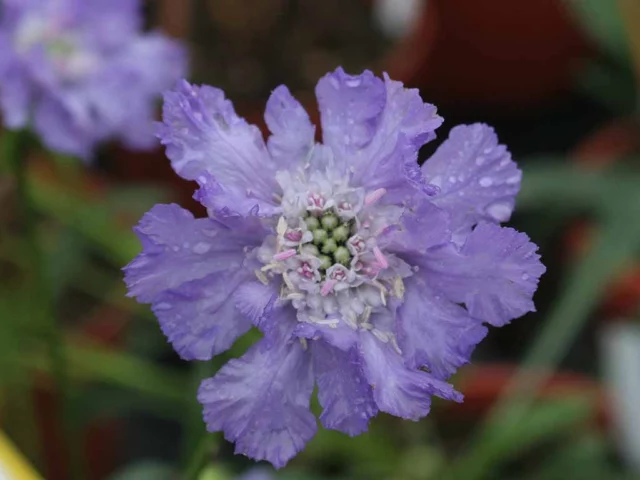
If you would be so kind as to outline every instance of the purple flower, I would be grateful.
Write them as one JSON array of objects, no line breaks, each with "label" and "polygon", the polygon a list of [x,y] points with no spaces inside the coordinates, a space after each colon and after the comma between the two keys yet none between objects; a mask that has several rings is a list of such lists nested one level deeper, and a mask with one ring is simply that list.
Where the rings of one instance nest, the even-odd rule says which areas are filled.
[{"label": "purple flower", "polygon": [[283,85],[273,91],[264,116],[272,135],[265,144],[258,129],[239,118],[221,90],[182,82],[165,96],[164,119],[158,131],[176,173],[201,185],[195,196],[208,210],[208,218],[197,219],[177,205],[156,205],[136,228],[144,250],[125,270],[130,295],[151,304],[166,335],[183,359],[207,360],[229,348],[237,337],[256,325],[265,336],[242,357],[230,361],[212,378],[203,381],[198,394],[209,431],[223,430],[227,439],[236,443],[236,451],[257,460],[266,459],[279,469],[300,450],[316,431],[316,419],[308,408],[314,385],[318,386],[322,426],[356,436],[366,430],[370,419],[380,411],[415,421],[428,414],[433,396],[461,402],[463,397],[445,380],[468,360],[474,347],[488,333],[485,324],[501,326],[535,308],[531,300],[544,267],[526,235],[498,225],[509,218],[522,175],[490,127],[480,124],[457,127],[422,169],[417,164],[417,151],[443,122],[432,105],[423,103],[416,91],[367,71],[354,77],[339,69],[319,80],[316,90],[322,120],[323,144],[314,143],[315,131],[305,111]]},{"label": "purple flower", "polygon": [[133,148],[149,148],[154,145],[153,121],[158,95],[185,74],[185,53],[179,44],[156,32],[145,34],[141,33],[142,20],[139,0],[1,0],[2,14],[0,21],[0,106],[6,127],[13,129],[32,128],[50,150],[87,158],[98,141],[117,137]]}]

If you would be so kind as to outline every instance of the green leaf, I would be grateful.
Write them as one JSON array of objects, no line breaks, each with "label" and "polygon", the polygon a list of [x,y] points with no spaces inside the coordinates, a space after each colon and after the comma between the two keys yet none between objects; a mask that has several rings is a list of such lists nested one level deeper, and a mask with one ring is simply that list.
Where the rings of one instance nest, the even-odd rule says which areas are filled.
[{"label": "green leaf", "polygon": [[618,62],[625,64],[629,62],[630,55],[626,31],[615,0],[569,0],[570,4],[587,33],[599,43],[605,53],[607,53]]},{"label": "green leaf", "polygon": [[151,461],[143,461],[141,462],[127,466],[115,474],[109,477],[109,480],[175,480],[177,473],[171,466],[164,463]]}]

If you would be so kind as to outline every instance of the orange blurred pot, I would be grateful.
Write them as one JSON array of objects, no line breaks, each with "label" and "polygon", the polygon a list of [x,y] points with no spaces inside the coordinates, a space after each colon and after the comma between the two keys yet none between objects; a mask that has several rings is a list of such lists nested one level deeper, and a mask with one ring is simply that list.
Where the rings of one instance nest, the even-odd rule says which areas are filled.
[{"label": "orange blurred pot", "polygon": [[554,97],[571,87],[573,73],[578,64],[591,50],[564,0],[540,0],[525,2],[509,0],[429,0],[437,6],[439,23],[429,67],[419,84],[429,99],[437,103],[463,107],[474,105],[486,107],[499,107],[498,113],[512,113],[522,107],[534,107],[539,103]]},{"label": "orange blurred pot", "polygon": [[[459,376],[456,382],[456,387],[464,396],[464,402],[459,404],[448,401],[439,414],[447,418],[475,420],[485,415],[497,401],[518,370],[518,364],[480,364],[467,367]],[[597,407],[593,421],[598,427],[605,429],[610,423],[609,406],[606,393],[601,385],[594,380],[583,375],[569,372],[555,372],[550,378],[545,381],[538,394],[539,399],[554,399],[566,396],[581,394],[596,397]],[[532,379],[536,372],[531,372]]]}]

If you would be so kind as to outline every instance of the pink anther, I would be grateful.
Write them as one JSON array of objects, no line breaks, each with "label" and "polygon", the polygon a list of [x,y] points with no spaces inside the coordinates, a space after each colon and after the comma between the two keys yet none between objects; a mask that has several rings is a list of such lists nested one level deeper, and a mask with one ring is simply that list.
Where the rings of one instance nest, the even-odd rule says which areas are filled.
[{"label": "pink anther", "polygon": [[374,191],[369,193],[365,196],[364,203],[366,205],[370,205],[376,202],[381,198],[388,192],[385,188],[379,188]]},{"label": "pink anther", "polygon": [[284,260],[292,257],[296,255],[296,250],[294,249],[289,249],[275,254],[273,258],[278,261]]}]

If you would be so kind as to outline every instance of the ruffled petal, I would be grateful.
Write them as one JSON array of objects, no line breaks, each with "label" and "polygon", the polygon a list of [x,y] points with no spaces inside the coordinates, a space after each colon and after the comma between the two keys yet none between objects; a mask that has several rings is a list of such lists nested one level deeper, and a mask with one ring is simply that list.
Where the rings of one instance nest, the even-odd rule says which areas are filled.
[{"label": "ruffled petal", "polygon": [[497,136],[492,128],[483,124],[460,125],[452,129],[448,138],[422,167],[423,174],[427,182],[440,188],[440,193],[433,198],[435,204],[447,210],[452,219],[452,231],[465,233],[474,225],[482,220],[500,223],[509,219],[514,206],[515,198],[520,188],[521,174],[506,147],[498,143]]},{"label": "ruffled petal", "polygon": [[355,348],[345,351],[335,348],[322,341],[313,341],[310,347],[313,358],[314,370],[318,387],[318,398],[323,411],[319,419],[325,428],[338,430],[351,436],[358,435],[367,431],[369,420],[376,415],[378,409],[373,399],[372,390],[363,373],[360,359]]},{"label": "ruffled petal", "polygon": [[290,168],[302,163],[307,157],[314,144],[315,128],[310,121],[308,114],[302,106],[291,94],[286,86],[281,85],[273,91],[267,103],[265,113],[265,121],[272,135],[268,139],[268,149],[273,159],[280,168]]},{"label": "ruffled petal", "polygon": [[163,123],[158,126],[158,135],[176,172],[186,179],[194,180],[207,173],[213,176],[220,185],[238,195],[242,192],[248,197],[255,199],[253,206],[258,205],[262,211],[275,204],[273,194],[278,192],[278,186],[275,180],[275,165],[270,157],[258,128],[237,116],[230,101],[226,99],[222,90],[207,86],[193,86],[185,81],[180,81],[174,90],[164,94]]},{"label": "ruffled petal", "polygon": [[[135,297],[142,303],[150,303],[163,291],[175,288],[186,282],[203,278],[213,273],[229,270],[236,271],[242,267],[245,256],[243,249],[246,245],[251,245],[249,237],[239,236],[214,220],[207,218],[195,219],[191,213],[175,204],[154,206],[141,220],[135,229],[144,249],[125,269],[125,281],[128,287],[128,296]],[[260,242],[259,236],[255,241]]]},{"label": "ruffled petal", "polygon": [[348,75],[340,68],[320,79],[316,88],[325,143],[333,148],[340,160],[348,163],[353,172],[352,183],[370,190],[385,188],[388,192],[388,201],[400,200],[412,191],[408,186],[423,188],[420,169],[417,165],[417,153],[419,148],[435,136],[434,131],[442,122],[442,118],[437,115],[435,107],[422,101],[416,89],[404,89],[402,83],[390,80],[385,74],[384,80],[376,77],[369,71],[356,76]]},{"label": "ruffled petal", "polygon": [[424,274],[430,285],[442,292],[452,301],[465,304],[471,316],[496,326],[501,326],[513,319],[535,309],[532,297],[536,290],[539,278],[546,270],[540,261],[536,245],[529,241],[528,236],[513,229],[489,223],[480,223],[468,236],[464,245],[460,248],[451,245],[437,249],[420,261],[423,267],[427,270]]},{"label": "ruffled petal", "polygon": [[447,243],[451,240],[451,233],[449,227],[449,217],[443,209],[436,207],[426,196],[417,196],[406,205],[399,220],[400,228],[391,228],[379,238],[378,242],[388,250],[399,254],[406,253],[424,253],[430,248]]},{"label": "ruffled petal", "polygon": [[159,321],[162,330],[178,354],[185,360],[208,360],[230,348],[234,341],[249,330],[252,325],[251,320],[236,308],[236,298],[239,291],[246,291],[245,283],[252,275],[243,269],[236,271],[226,271],[215,273],[204,278],[184,283],[176,288],[164,291],[158,295],[152,305],[152,309]]},{"label": "ruffled petal", "polygon": [[343,321],[340,321],[334,326],[326,324],[299,323],[294,330],[293,334],[298,337],[310,340],[321,339],[340,350],[347,351],[354,347],[358,339],[358,335],[356,331],[351,328]]},{"label": "ruffled petal", "polygon": [[320,79],[316,87],[316,93],[320,112],[324,143],[332,148],[337,152],[353,153],[364,148],[370,144],[377,130],[386,102],[386,94],[384,82],[368,70],[359,75],[347,75],[340,66],[336,71],[328,74]]},{"label": "ruffled petal", "polygon": [[316,419],[309,409],[310,398],[314,384],[310,354],[304,351],[299,341],[290,339],[289,335],[281,335],[278,342],[266,344],[264,340],[255,345],[241,358],[230,360],[213,378],[202,381],[197,398],[204,408],[204,419],[210,432],[223,431],[226,439],[236,443],[236,452],[257,460],[267,460],[277,468],[282,468],[316,433]]},{"label": "ruffled petal", "polygon": [[278,292],[274,283],[265,285],[255,280],[243,283],[234,293],[234,301],[237,309],[254,325],[259,326],[272,314],[278,298]]},{"label": "ruffled petal", "polygon": [[470,356],[474,348],[487,335],[487,330],[478,320],[472,319],[466,310],[439,295],[429,288],[422,278],[418,276],[407,280],[404,301],[397,313],[397,322],[398,342],[407,366],[411,368],[427,367],[434,377],[444,380],[448,378],[461,366],[469,362]]},{"label": "ruffled petal", "polygon": [[360,354],[363,360],[363,366],[366,377],[373,389],[374,400],[381,411],[403,418],[415,421],[429,414],[432,394],[449,400],[462,401],[462,395],[455,391],[451,385],[435,378],[430,374],[420,370],[410,369],[405,365],[400,354],[395,351],[390,343],[383,343],[367,331],[361,335]]}]

